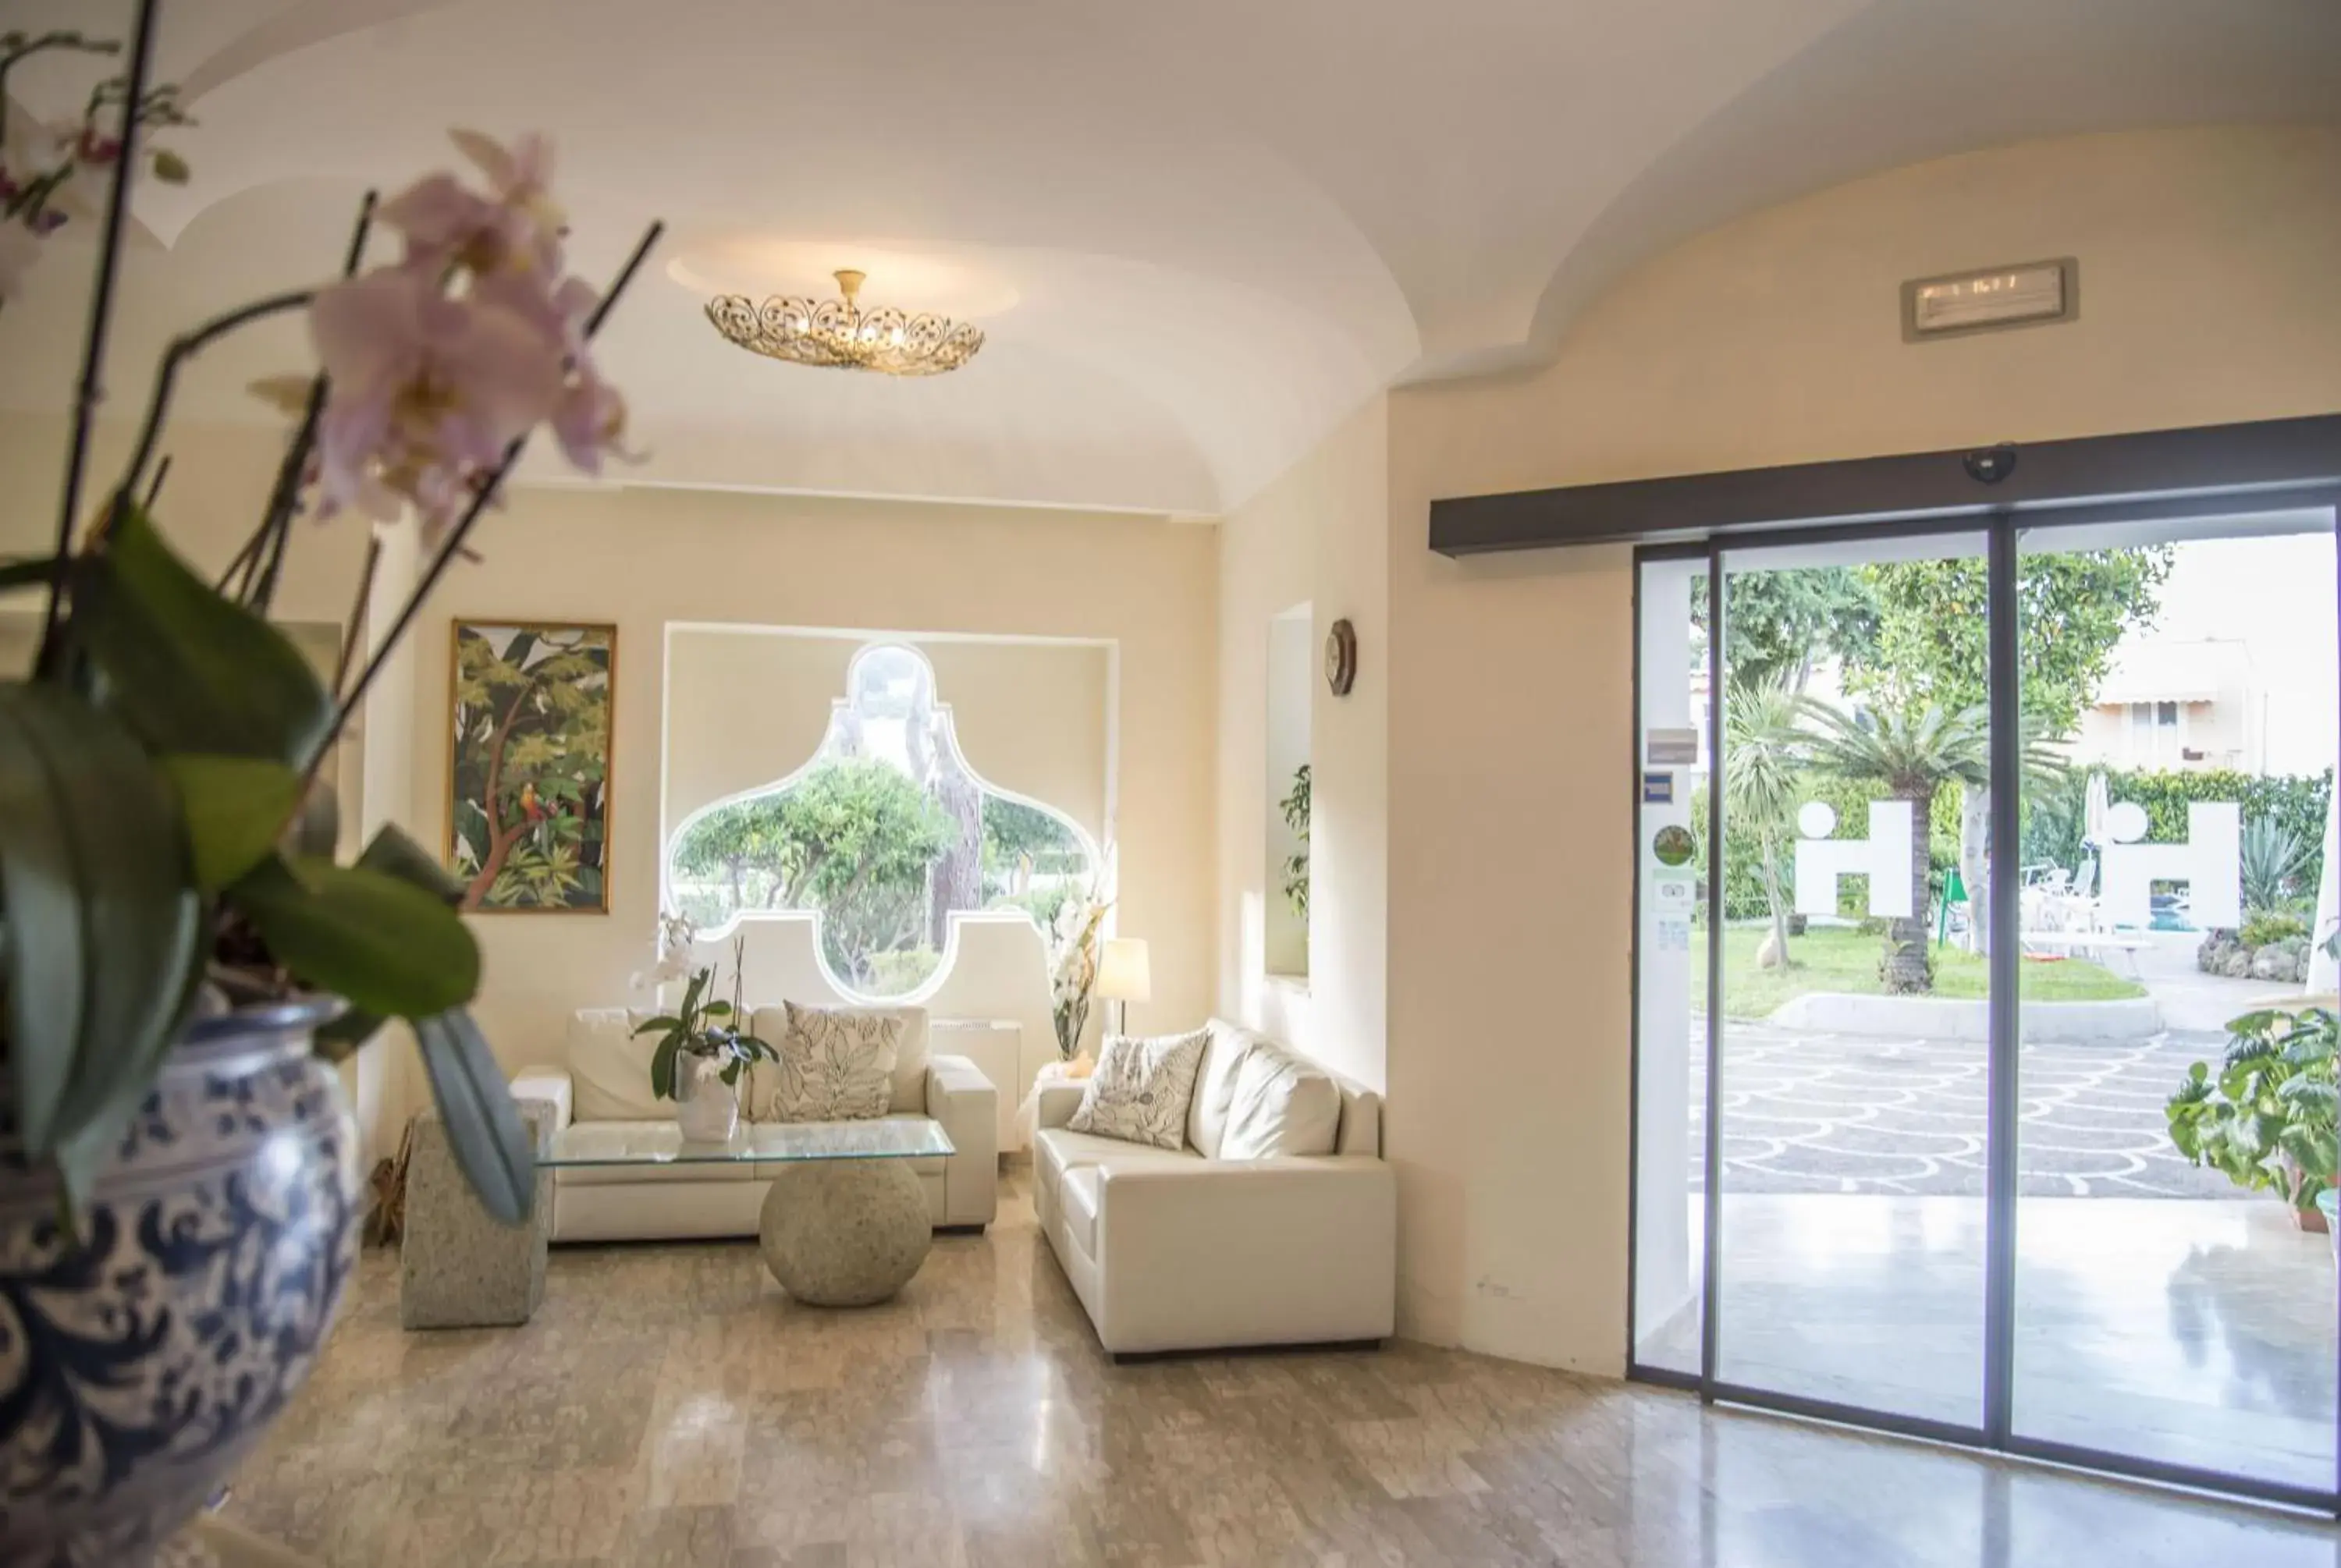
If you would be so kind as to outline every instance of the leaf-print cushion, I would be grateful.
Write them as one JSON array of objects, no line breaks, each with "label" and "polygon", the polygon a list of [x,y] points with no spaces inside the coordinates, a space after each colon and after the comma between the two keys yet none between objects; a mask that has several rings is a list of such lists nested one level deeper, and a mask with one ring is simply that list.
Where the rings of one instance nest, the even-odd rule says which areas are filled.
[{"label": "leaf-print cushion", "polygon": [[779,1060],[760,1066],[759,1080],[769,1075],[772,1087],[759,1118],[771,1121],[802,1122],[877,1118],[887,1114],[892,1097],[892,1074],[905,1020],[898,1014],[806,1007],[786,1002],[787,1026],[774,1045]]},{"label": "leaf-print cushion", "polygon": [[1151,1037],[1110,1037],[1104,1043],[1097,1067],[1088,1081],[1081,1102],[1068,1123],[1069,1129],[1176,1151],[1184,1146],[1189,1108],[1209,1033],[1205,1027],[1186,1034]]}]

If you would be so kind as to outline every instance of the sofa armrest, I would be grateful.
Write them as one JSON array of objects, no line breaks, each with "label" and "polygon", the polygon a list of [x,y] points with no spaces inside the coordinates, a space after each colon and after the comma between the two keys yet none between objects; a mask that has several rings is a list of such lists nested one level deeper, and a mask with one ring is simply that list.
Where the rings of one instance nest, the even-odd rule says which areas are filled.
[{"label": "sofa armrest", "polygon": [[512,1079],[511,1091],[514,1100],[535,1100],[549,1103],[553,1108],[553,1131],[570,1126],[573,1118],[573,1089],[572,1077],[567,1068],[547,1066],[533,1066],[522,1068]]},{"label": "sofa armrest", "polygon": [[969,1057],[938,1054],[930,1059],[926,1099],[927,1114],[941,1126],[957,1151],[945,1164],[945,1226],[987,1226],[996,1217],[998,1171],[998,1091]]},{"label": "sofa armrest", "polygon": [[1041,1083],[1036,1090],[1036,1128],[1041,1129],[1065,1127],[1081,1102],[1086,1087],[1086,1081]]},{"label": "sofa armrest", "polygon": [[1196,1159],[1190,1166],[1100,1167],[1095,1251],[1103,1295],[1100,1337],[1114,1352],[1383,1339],[1394,1332],[1396,1289],[1396,1177],[1392,1166],[1371,1156],[1322,1156],[1231,1162]]}]

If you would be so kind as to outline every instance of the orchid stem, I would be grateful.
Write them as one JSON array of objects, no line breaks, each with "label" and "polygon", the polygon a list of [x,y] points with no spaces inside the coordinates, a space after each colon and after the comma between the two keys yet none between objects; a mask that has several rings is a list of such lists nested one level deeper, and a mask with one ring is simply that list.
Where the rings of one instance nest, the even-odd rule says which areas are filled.
[{"label": "orchid stem", "polygon": [[[131,61],[118,148],[100,241],[99,256],[54,551],[61,559],[71,552],[96,409],[104,395],[101,382],[128,204],[132,171],[136,163],[137,104],[144,94],[156,33],[158,0],[139,0],[131,47]],[[65,589],[63,576],[52,582],[46,603],[37,666],[45,672],[55,664]]]},{"label": "orchid stem", "polygon": [[134,491],[159,441],[181,364],[217,339],[255,321],[308,305],[315,298],[315,290],[299,290],[269,296],[224,314],[174,340],[164,353],[136,447],[118,485],[117,493],[126,496]]},{"label": "orchid stem", "polygon": [[[379,640],[350,691],[342,700],[331,728],[316,747],[305,769],[302,799],[315,779],[328,750],[334,745],[408,630],[421,608],[454,559],[463,552],[466,540],[524,449],[526,435],[510,442],[498,464],[478,489],[467,509],[448,533],[383,638]],[[585,324],[583,336],[592,340],[663,233],[662,222],[650,224],[612,285]]]},{"label": "orchid stem", "polygon": [[[328,381],[322,372],[313,379],[301,423],[279,469],[261,529],[267,564],[254,583],[248,578],[252,606],[265,614],[273,600],[303,481],[328,392]],[[354,277],[362,263],[378,199],[378,193],[370,189],[364,197],[341,271],[344,279]]]},{"label": "orchid stem", "polygon": [[337,661],[331,690],[337,702],[347,681],[361,627],[364,620],[383,551],[380,534],[370,529],[367,550]]}]

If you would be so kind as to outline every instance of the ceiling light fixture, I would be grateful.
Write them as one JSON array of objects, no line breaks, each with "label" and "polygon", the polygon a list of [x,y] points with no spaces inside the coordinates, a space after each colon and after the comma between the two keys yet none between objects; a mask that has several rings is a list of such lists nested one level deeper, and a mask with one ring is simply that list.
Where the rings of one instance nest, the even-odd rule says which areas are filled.
[{"label": "ceiling light fixture", "polygon": [[842,296],[817,302],[803,297],[774,295],[757,304],[742,295],[723,295],[708,302],[706,313],[718,331],[736,346],[784,362],[818,366],[873,371],[895,376],[939,375],[962,367],[984,345],[983,332],[975,326],[932,313],[910,314],[891,306],[865,312],[857,302],[865,273],[846,268],[834,273]]}]

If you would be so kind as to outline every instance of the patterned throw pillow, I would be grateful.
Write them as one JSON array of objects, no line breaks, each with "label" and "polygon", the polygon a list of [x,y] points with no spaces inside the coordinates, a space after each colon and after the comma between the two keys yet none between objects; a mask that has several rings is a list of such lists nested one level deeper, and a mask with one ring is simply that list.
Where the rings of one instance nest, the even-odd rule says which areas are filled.
[{"label": "patterned throw pillow", "polygon": [[759,1079],[769,1074],[773,1086],[762,1120],[801,1122],[875,1118],[886,1115],[892,1099],[892,1074],[904,1022],[900,1014],[805,1007],[786,1002],[787,1026],[780,1039],[772,1042],[779,1061],[759,1067]]},{"label": "patterned throw pillow", "polygon": [[1068,1123],[1069,1129],[1176,1151],[1184,1146],[1189,1108],[1209,1032],[1200,1027],[1188,1034],[1145,1038],[1117,1036],[1107,1038],[1079,1107]]}]

